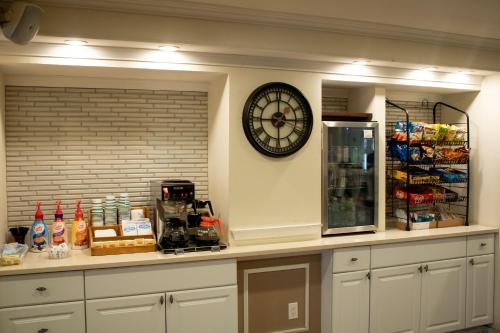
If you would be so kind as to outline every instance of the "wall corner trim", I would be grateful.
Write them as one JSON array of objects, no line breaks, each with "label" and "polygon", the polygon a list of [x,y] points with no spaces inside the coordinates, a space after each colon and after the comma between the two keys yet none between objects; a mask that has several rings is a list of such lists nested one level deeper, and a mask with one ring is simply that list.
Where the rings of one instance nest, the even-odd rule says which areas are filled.
[{"label": "wall corner trim", "polygon": [[321,235],[321,223],[313,223],[311,224],[281,225],[255,228],[232,228],[231,231],[232,236],[235,241],[253,240],[271,238],[278,238],[302,236],[304,237],[317,236]]}]

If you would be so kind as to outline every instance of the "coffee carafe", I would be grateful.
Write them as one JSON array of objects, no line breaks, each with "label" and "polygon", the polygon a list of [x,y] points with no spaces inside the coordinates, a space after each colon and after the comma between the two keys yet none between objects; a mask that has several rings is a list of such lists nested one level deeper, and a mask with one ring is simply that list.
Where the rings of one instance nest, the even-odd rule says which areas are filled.
[{"label": "coffee carafe", "polygon": [[189,238],[187,229],[184,221],[178,218],[170,218],[165,221],[164,225],[164,229],[161,236],[160,243],[161,248],[166,249],[184,248],[187,246]]},{"label": "coffee carafe", "polygon": [[214,214],[212,204],[210,200],[204,201],[199,200],[195,199],[192,204],[192,209],[201,216],[205,216],[212,217]]}]

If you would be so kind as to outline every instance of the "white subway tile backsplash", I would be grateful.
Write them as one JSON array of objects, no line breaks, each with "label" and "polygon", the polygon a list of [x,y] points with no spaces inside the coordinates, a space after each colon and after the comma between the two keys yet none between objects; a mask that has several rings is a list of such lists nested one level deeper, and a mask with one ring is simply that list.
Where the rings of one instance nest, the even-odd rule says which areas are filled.
[{"label": "white subway tile backsplash", "polygon": [[62,200],[66,219],[70,220],[73,216],[75,199],[83,199],[84,208],[90,207],[90,198],[102,198],[107,194],[129,193],[133,205],[149,205],[149,179],[186,178],[196,182],[197,195],[205,199],[208,194],[208,124],[207,93],[203,92],[45,87],[22,87],[8,86],[5,91],[6,101],[6,136],[8,215],[9,224],[30,224],[33,218],[35,201],[41,199],[47,222],[51,221],[56,199]]}]

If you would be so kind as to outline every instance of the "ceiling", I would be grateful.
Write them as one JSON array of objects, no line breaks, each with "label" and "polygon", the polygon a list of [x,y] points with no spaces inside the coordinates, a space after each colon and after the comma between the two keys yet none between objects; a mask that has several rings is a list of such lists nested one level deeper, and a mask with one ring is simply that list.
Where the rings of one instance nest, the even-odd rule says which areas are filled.
[{"label": "ceiling", "polygon": [[390,30],[396,27],[410,29],[432,31],[441,33],[476,37],[486,39],[500,40],[500,1],[496,0],[404,0],[277,0],[193,0],[189,1],[183,0],[33,0],[42,5],[68,6],[93,8],[149,14],[192,17],[225,20],[253,20],[257,22],[265,17],[282,17],[289,25],[300,24],[305,25],[325,21],[335,21],[348,30],[353,22],[381,25]]},{"label": "ceiling", "polygon": [[375,1],[371,0],[280,0],[276,1],[260,0],[196,0],[191,2],[253,9],[263,11],[281,12],[300,15],[306,15],[362,21],[400,26],[444,32],[500,39],[500,0],[478,0],[474,1],[466,0],[380,0]]}]

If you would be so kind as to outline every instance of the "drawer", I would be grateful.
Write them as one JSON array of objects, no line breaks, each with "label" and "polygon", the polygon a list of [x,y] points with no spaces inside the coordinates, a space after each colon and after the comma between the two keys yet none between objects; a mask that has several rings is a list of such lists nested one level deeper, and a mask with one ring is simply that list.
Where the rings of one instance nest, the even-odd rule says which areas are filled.
[{"label": "drawer", "polygon": [[436,239],[423,241],[414,241],[403,243],[388,244],[372,246],[371,253],[371,267],[376,268],[403,265],[456,258],[466,257],[466,237],[455,237],[453,238]]},{"label": "drawer", "polygon": [[472,256],[488,254],[494,253],[494,234],[488,234],[484,235],[476,235],[467,237],[467,256]]},{"label": "drawer", "polygon": [[30,306],[22,307],[0,309],[0,332],[25,333],[69,333],[85,333],[85,320],[84,301],[76,302]]},{"label": "drawer", "polygon": [[345,272],[361,270],[368,270],[370,267],[370,247],[365,246],[363,247],[350,248],[340,249],[335,249],[333,252],[333,273]]},{"label": "drawer", "polygon": [[40,274],[18,275],[0,277],[0,308],[7,307],[48,303],[53,303],[82,300],[84,299],[84,287],[83,272],[78,271],[76,272],[67,272]]},{"label": "drawer", "polygon": [[236,284],[236,260],[222,260],[176,264],[142,266],[121,268],[89,270],[85,272],[85,284],[86,298],[88,299],[158,293],[167,291],[171,291],[232,285]]}]

